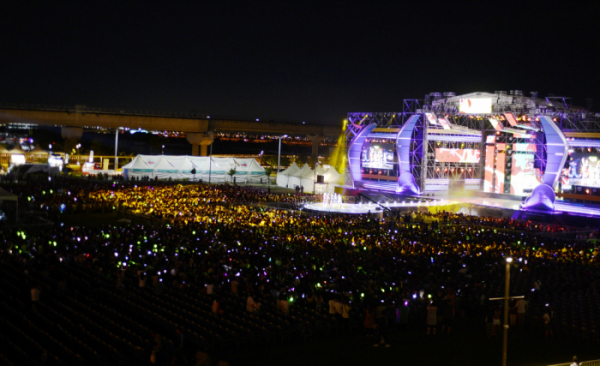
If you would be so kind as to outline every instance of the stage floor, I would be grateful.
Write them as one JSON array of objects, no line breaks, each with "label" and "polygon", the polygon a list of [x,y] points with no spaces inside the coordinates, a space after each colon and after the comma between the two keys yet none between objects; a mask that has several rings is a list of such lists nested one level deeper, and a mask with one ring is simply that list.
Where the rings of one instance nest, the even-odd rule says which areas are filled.
[{"label": "stage floor", "polygon": [[[467,205],[475,205],[480,207],[484,207],[501,209],[524,213],[532,213],[532,211],[522,210],[520,207],[521,200],[513,197],[504,198],[498,197],[486,197],[476,194],[474,190],[465,190],[465,195],[448,195],[440,191],[426,191],[425,194],[435,194],[432,198],[438,200],[442,198],[449,201],[453,201]],[[555,211],[552,213],[545,213],[549,215],[559,215],[564,214],[579,215],[596,218],[600,219],[600,204],[567,202],[563,201],[556,201],[555,206]],[[387,195],[396,195],[395,191],[397,186],[396,182],[365,182],[362,187],[367,190],[376,193],[383,193]],[[425,199],[430,197],[421,197]]]},{"label": "stage floor", "polygon": [[[507,209],[528,212],[527,210],[522,210],[520,206],[520,201],[509,199],[486,197],[448,197],[448,200],[464,203],[469,203],[474,205]],[[600,205],[567,202],[561,201],[556,201],[554,214],[573,214],[589,216],[600,217]]]}]

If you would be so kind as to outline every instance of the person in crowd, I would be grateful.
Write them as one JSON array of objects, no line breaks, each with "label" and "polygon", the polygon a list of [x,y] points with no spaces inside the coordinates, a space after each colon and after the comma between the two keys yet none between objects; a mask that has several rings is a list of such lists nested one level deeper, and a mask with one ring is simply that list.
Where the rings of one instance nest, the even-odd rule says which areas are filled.
[{"label": "person in crowd", "polygon": [[437,307],[433,301],[431,301],[429,305],[427,307],[427,335],[436,335],[437,323],[437,312],[438,308]]},{"label": "person in crowd", "polygon": [[41,285],[37,284],[31,289],[31,300],[32,304],[36,304],[40,301],[41,289]]},{"label": "person in crowd", "polygon": [[366,309],[366,312],[364,322],[364,327],[366,331],[367,336],[370,337],[374,335],[374,331],[376,327],[375,319],[373,315],[373,311],[371,307],[369,305]]},{"label": "person in crowd", "polygon": [[[210,312],[215,296],[218,304],[222,295],[231,299],[222,317],[234,324],[235,308],[244,313],[244,303],[233,302],[235,293],[246,297],[246,312],[255,313],[263,302],[267,315],[283,316],[273,301],[282,294],[294,304],[287,312],[294,316],[297,310],[313,301],[319,319],[329,323],[327,313],[334,317],[364,319],[365,330],[372,331],[382,314],[399,314],[400,324],[412,313],[417,320],[427,314],[428,335],[435,334],[439,315],[441,327],[449,332],[451,320],[460,321],[459,317],[485,314],[487,298],[501,286],[503,257],[515,257],[515,281],[528,290],[544,282],[544,291],[536,291],[536,298],[531,298],[533,316],[541,317],[539,310],[552,290],[583,288],[582,279],[598,278],[598,248],[587,240],[577,240],[564,226],[507,218],[482,217],[446,212],[442,213],[424,212],[414,219],[426,223],[445,222],[435,230],[426,225],[414,225],[387,214],[382,218],[370,216],[308,216],[296,211],[273,208],[263,204],[271,202],[298,203],[311,197],[266,192],[259,189],[224,185],[186,185],[133,181],[92,181],[57,178],[50,182],[11,186],[25,208],[42,208],[50,218],[59,217],[62,205],[64,212],[82,212],[91,208],[118,208],[122,213],[146,218],[151,224],[120,223],[116,225],[99,224],[93,227],[61,225],[60,221],[44,230],[5,228],[0,232],[1,258],[22,273],[26,270],[54,290],[61,275],[68,274],[67,268],[76,268],[89,277],[90,285],[85,283],[87,277],[69,277],[69,291],[91,293],[98,299],[107,294],[153,297],[151,293],[139,291],[141,277],[137,272],[150,274],[161,307],[176,303],[185,311],[187,301]],[[523,327],[528,302],[519,300],[512,306],[519,329]],[[206,303],[194,301],[207,295],[211,297]]]},{"label": "person in crowd", "polygon": [[374,346],[375,347],[383,346],[389,348],[390,344],[387,341],[389,326],[387,308],[384,308],[378,316],[377,315],[376,327],[378,338],[379,343],[375,343]]},{"label": "person in crowd", "polygon": [[545,338],[549,338],[549,335],[552,339],[554,335],[553,332],[552,323],[553,313],[552,309],[550,305],[546,305],[546,310],[543,315],[542,318],[544,322],[545,332]]},{"label": "person in crowd", "polygon": [[572,363],[571,362],[570,366],[580,366],[580,363],[577,357],[578,356],[573,356]]},{"label": "person in crowd", "polygon": [[525,317],[528,305],[528,304],[525,298],[522,298],[518,299],[515,306],[517,311],[517,325],[519,330],[523,330],[524,329]]}]

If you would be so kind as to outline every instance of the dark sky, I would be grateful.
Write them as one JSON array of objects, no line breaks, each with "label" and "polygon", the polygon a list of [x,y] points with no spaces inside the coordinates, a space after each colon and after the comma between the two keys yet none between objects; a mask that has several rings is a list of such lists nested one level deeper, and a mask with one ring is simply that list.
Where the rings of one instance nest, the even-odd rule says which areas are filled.
[{"label": "dark sky", "polygon": [[331,124],[340,122],[348,111],[401,111],[403,98],[423,98],[425,93],[451,91],[461,94],[474,91],[517,90],[572,96],[577,105],[585,105],[585,98],[595,98],[595,110],[600,110],[600,31],[600,7],[597,1],[530,2],[446,1],[443,6],[436,2],[420,1],[408,6],[405,1],[357,2],[262,1],[242,2],[220,1],[143,1],[119,5],[107,1],[47,2],[7,2],[0,4],[0,102],[15,102],[176,111],[195,111],[213,116],[316,121]]}]

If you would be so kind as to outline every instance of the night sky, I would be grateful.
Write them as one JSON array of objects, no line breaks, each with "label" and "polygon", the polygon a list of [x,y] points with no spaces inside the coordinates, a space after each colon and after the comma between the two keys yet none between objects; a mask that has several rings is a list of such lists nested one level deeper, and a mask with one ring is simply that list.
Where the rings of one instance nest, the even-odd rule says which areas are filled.
[{"label": "night sky", "polygon": [[34,103],[60,105],[84,104],[89,106],[164,111],[194,111],[217,117],[270,119],[340,123],[348,111],[399,111],[404,98],[423,98],[425,93],[453,91],[459,94],[475,91],[513,90],[570,96],[575,104],[585,106],[585,98],[594,98],[593,110],[600,111],[599,41],[600,6],[598,1],[528,2],[448,1],[444,4],[422,1],[407,6],[403,1],[360,2],[199,1],[137,2],[133,5],[85,1],[68,3],[49,2],[3,2],[0,6],[0,102]]}]

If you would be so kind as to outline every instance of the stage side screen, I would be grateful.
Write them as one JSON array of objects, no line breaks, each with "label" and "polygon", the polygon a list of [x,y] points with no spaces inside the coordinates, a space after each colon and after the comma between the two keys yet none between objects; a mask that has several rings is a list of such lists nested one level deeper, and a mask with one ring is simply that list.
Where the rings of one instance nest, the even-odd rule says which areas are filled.
[{"label": "stage side screen", "polygon": [[370,142],[364,144],[361,155],[361,164],[362,168],[367,168],[391,170],[394,169],[394,164],[397,164],[396,159],[395,144],[389,143],[376,143]]},{"label": "stage side screen", "polygon": [[496,157],[496,184],[493,193],[504,193],[505,172],[506,156],[505,150],[507,145],[503,143],[497,143],[497,149],[498,151]]},{"label": "stage side screen", "polygon": [[568,167],[564,169],[561,179],[562,187],[564,189],[571,189],[573,185],[589,187],[600,187],[600,154],[596,153],[571,153],[568,162],[569,162]]},{"label": "stage side screen", "polygon": [[494,174],[494,163],[495,149],[495,145],[486,145],[486,159],[485,163],[484,184],[484,192],[492,193],[493,182]]},{"label": "stage side screen", "polygon": [[462,163],[479,163],[480,159],[480,151],[477,149],[462,149],[440,148],[435,148],[435,162]]},{"label": "stage side screen", "polygon": [[526,195],[532,192],[541,182],[539,169],[534,168],[535,154],[537,150],[537,146],[534,144],[522,143],[515,143],[513,146],[514,155],[512,156],[511,185],[510,193],[516,195]]}]

